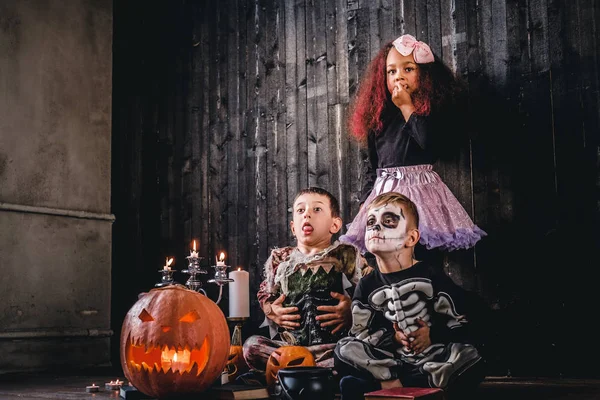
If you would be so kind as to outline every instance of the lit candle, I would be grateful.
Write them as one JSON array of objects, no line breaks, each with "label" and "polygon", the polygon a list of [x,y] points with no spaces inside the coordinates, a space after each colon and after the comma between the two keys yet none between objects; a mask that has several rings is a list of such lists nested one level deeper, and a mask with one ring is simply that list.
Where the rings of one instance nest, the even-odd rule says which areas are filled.
[{"label": "lit candle", "polygon": [[220,256],[216,263],[217,266],[225,266],[225,262],[224,261],[225,257],[225,253],[221,251]]},{"label": "lit candle", "polygon": [[99,390],[99,386],[94,383],[92,385],[88,386],[86,386],[86,392],[90,393],[94,392],[98,392]]},{"label": "lit candle", "polygon": [[166,263],[163,269],[167,271],[172,269],[170,267],[170,266],[172,263],[174,259],[175,258],[171,258],[167,257],[166,259]]},{"label": "lit candle", "polygon": [[182,372],[186,371],[190,365],[191,356],[191,352],[187,349],[180,350],[170,349],[166,346],[161,353],[161,368],[165,373],[169,370]]},{"label": "lit candle", "polygon": [[105,389],[108,390],[119,390],[121,386],[122,382],[117,380],[118,381],[115,381],[111,380],[110,382],[106,383],[105,384]]},{"label": "lit candle", "polygon": [[250,317],[249,306],[249,273],[240,268],[236,271],[231,271],[229,274],[229,278],[235,280],[229,283],[229,317]]},{"label": "lit candle", "polygon": [[193,240],[193,249],[190,254],[190,257],[197,258],[198,258],[198,252],[196,250],[196,242],[197,241]]},{"label": "lit candle", "polygon": [[178,362],[178,355],[176,351],[173,356],[172,361],[171,370],[174,371],[181,371],[182,369],[182,364],[179,360]]},{"label": "lit candle", "polygon": [[185,349],[184,350],[180,350],[174,353],[172,360],[171,371],[178,371],[181,373],[187,370],[190,364],[191,354],[189,350]]}]

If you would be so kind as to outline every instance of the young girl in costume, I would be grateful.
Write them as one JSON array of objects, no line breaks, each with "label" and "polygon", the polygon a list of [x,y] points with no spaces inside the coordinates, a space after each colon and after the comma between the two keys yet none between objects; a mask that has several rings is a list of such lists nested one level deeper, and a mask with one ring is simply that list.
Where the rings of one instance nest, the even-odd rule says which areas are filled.
[{"label": "young girl in costume", "polygon": [[410,35],[403,35],[394,41],[386,44],[372,61],[366,72],[354,103],[350,123],[350,130],[354,137],[367,144],[369,159],[366,178],[361,195],[361,208],[345,234],[339,238],[341,242],[356,245],[362,252],[366,251],[364,241],[367,205],[379,194],[392,191],[401,193],[412,199],[417,205],[421,220],[419,228],[421,232],[420,243],[428,249],[438,248],[449,251],[469,248],[487,234],[472,222],[468,214],[432,167],[448,143],[447,139],[457,118],[451,110],[460,92],[460,85],[454,74],[438,59],[434,56],[429,46]]}]

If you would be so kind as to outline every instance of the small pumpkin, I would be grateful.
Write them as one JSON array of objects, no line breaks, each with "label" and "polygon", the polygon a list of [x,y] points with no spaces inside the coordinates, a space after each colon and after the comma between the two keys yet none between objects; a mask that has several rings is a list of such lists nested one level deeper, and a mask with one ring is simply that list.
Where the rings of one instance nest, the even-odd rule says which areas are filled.
[{"label": "small pumpkin", "polygon": [[267,362],[266,373],[266,378],[267,384],[271,389],[278,380],[277,375],[278,371],[283,368],[297,366],[315,366],[316,364],[313,354],[304,346],[282,346],[271,353]]},{"label": "small pumpkin", "polygon": [[228,381],[233,382],[239,375],[248,371],[249,369],[247,364],[243,355],[242,337],[241,330],[241,325],[236,324],[233,331],[228,360],[225,369],[228,376]]},{"label": "small pumpkin", "polygon": [[228,381],[230,382],[234,381],[237,377],[247,369],[245,359],[244,361],[242,346],[235,346],[233,344],[230,348],[230,351],[227,363],[225,369],[228,376]]},{"label": "small pumpkin", "polygon": [[141,296],[125,316],[121,330],[120,345],[121,365],[125,376],[139,391],[151,397],[163,398],[183,394],[200,393],[212,385],[221,374],[227,361],[229,350],[229,330],[225,316],[219,307],[211,300],[198,292],[188,289],[181,285],[172,285],[153,289]]}]

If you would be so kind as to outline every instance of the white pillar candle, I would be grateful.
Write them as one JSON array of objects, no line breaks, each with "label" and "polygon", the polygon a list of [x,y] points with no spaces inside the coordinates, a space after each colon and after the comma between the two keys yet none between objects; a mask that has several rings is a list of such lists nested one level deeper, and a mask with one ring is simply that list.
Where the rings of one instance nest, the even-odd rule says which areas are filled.
[{"label": "white pillar candle", "polygon": [[229,272],[229,278],[235,281],[228,283],[229,289],[229,317],[250,317],[249,306],[249,272],[239,269],[238,270]]}]

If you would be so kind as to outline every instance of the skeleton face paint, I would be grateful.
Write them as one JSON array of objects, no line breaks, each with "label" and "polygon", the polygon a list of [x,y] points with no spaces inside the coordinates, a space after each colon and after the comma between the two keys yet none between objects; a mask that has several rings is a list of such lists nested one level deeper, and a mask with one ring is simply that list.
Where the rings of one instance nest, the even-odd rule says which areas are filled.
[{"label": "skeleton face paint", "polygon": [[401,207],[395,204],[384,204],[386,205],[369,210],[365,235],[365,243],[368,251],[374,254],[389,252],[395,252],[399,250],[403,247],[407,237],[407,221],[405,216]]}]

